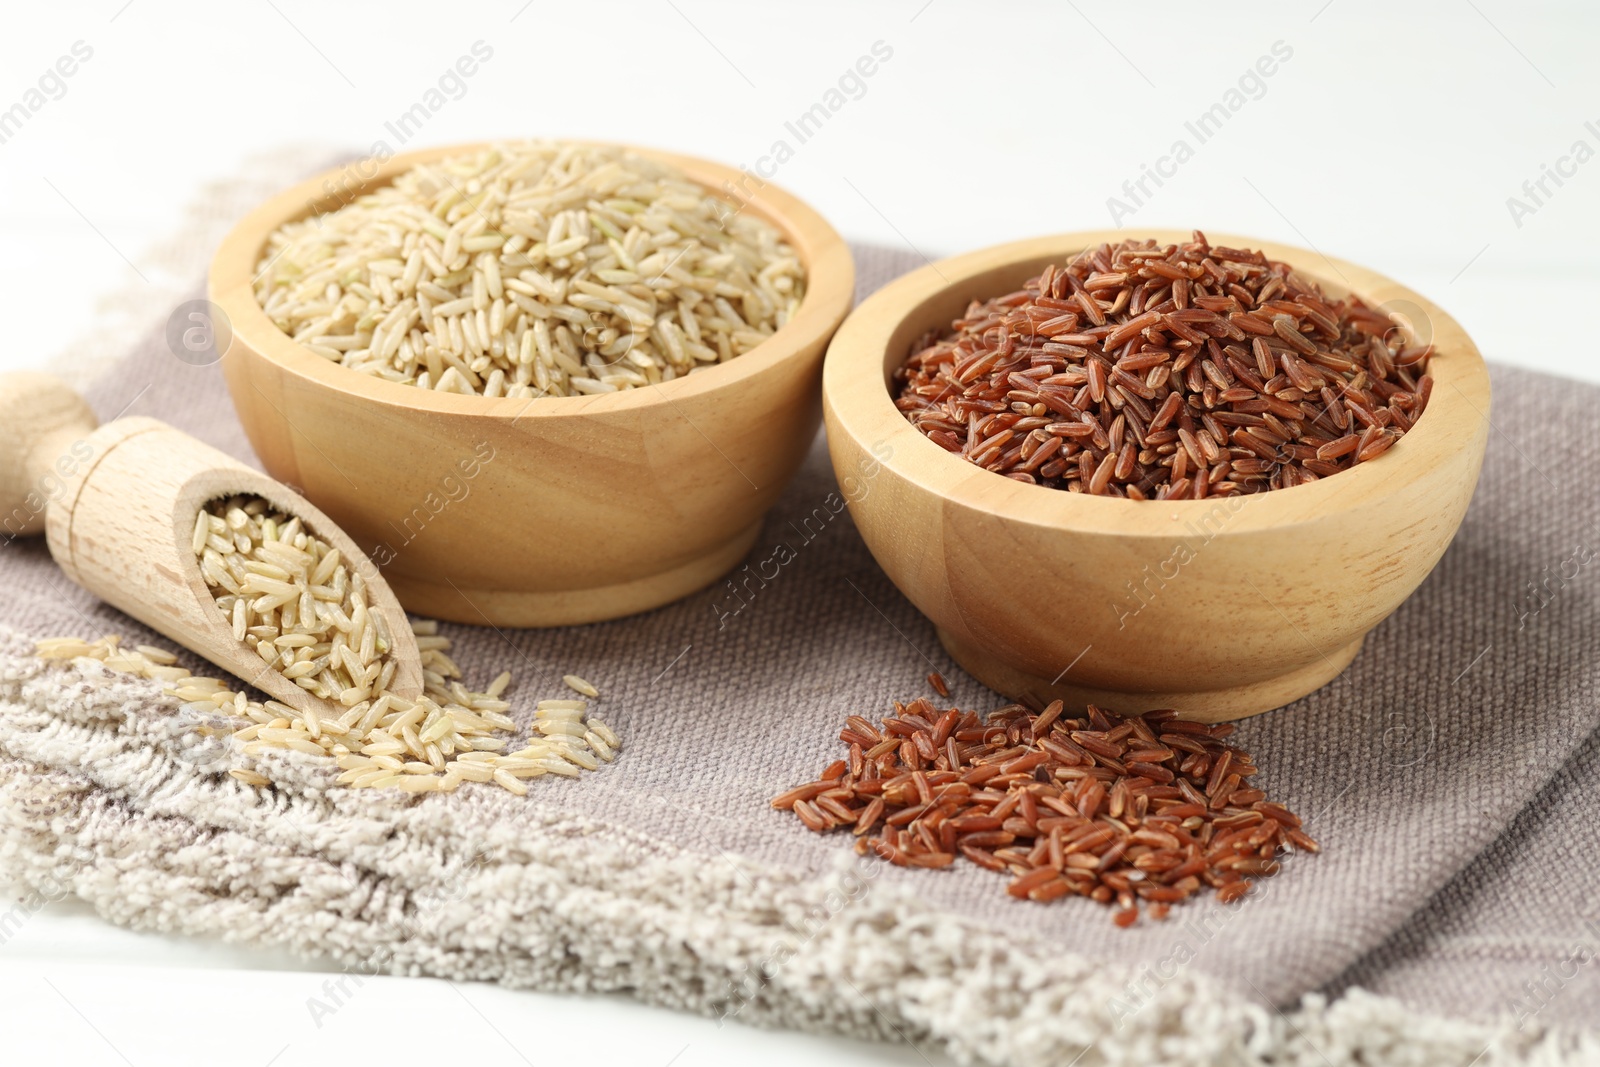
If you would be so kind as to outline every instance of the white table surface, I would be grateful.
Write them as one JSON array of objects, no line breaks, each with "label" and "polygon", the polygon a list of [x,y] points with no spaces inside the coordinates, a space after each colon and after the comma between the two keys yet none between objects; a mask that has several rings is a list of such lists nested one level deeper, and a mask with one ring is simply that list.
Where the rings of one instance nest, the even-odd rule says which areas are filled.
[{"label": "white table surface", "polygon": [[[1112,226],[1111,196],[1128,206],[1121,226],[1196,226],[1312,247],[1389,274],[1432,298],[1463,323],[1490,359],[1600,382],[1600,362],[1583,328],[1600,263],[1600,77],[1591,55],[1600,20],[1593,6],[1478,0],[1410,6],[1349,0],[1240,4],[963,3],[955,0],[765,4],[694,0],[554,4],[548,0],[434,4],[244,0],[233,4],[101,0],[16,7],[0,40],[0,112],[19,102],[77,41],[93,51],[0,146],[0,288],[8,313],[0,370],[44,365],[85,328],[100,298],[154,273],[152,250],[207,181],[234,174],[247,158],[297,140],[367,150],[428,88],[479,40],[494,53],[406,146],[516,135],[574,135],[652,144],[755,167],[781,138],[794,150],[773,178],[810,201],[850,237],[911,247],[929,258],[1039,233]],[[609,998],[564,999],[422,980],[372,979],[319,1027],[306,1006],[326,978],[301,960],[123,931],[67,904],[46,907],[0,943],[0,997],[6,1062],[288,1065],[348,1063],[377,1042],[423,1061],[455,1054],[486,1063],[556,1062],[558,1057],[659,1067],[744,1063],[922,1063],[935,1053],[722,1026]],[[892,52],[803,145],[786,126],[826,95],[873,45]],[[1232,102],[1225,94],[1275,46],[1291,55]],[[1187,126],[1215,103],[1239,105],[1203,144]],[[1194,152],[1177,166],[1162,160],[1182,138]],[[1132,191],[1147,164],[1171,175]]]}]

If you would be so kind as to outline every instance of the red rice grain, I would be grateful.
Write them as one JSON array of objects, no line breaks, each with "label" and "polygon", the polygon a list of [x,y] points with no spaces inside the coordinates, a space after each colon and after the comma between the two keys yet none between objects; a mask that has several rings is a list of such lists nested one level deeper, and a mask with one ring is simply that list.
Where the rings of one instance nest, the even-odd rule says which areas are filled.
[{"label": "red rice grain", "polygon": [[894,714],[877,725],[851,715],[840,735],[853,758],[829,764],[818,781],[786,791],[770,801],[773,808],[790,810],[815,833],[848,826],[857,839],[855,849],[906,867],[949,867],[958,855],[978,866],[1011,876],[1006,892],[1015,899],[1045,902],[1074,894],[1116,907],[1115,924],[1129,927],[1145,906],[1153,919],[1166,919],[1171,907],[1209,886],[1225,904],[1247,895],[1254,879],[1278,874],[1280,851],[1320,852],[1297,816],[1248,783],[1258,772],[1250,753],[1224,743],[1234,726],[1180,721],[1171,710],[1122,719],[1091,705],[1082,717],[1068,717],[1060,700],[1035,713],[1018,704],[1007,705],[985,717],[956,709],[940,710],[923,697],[894,707]]},{"label": "red rice grain", "polygon": [[898,374],[897,406],[926,437],[979,466],[1032,485],[1136,499],[1186,499],[1254,493],[1312,482],[1378,458],[1415,424],[1431,395],[1430,346],[1410,343],[1393,319],[1353,296],[1332,301],[1312,282],[1258,251],[1212,246],[1198,230],[1190,243],[1163,246],[1136,239],[1086,250],[1062,267],[1049,266],[1018,291],[973,304],[947,330],[923,336]]}]

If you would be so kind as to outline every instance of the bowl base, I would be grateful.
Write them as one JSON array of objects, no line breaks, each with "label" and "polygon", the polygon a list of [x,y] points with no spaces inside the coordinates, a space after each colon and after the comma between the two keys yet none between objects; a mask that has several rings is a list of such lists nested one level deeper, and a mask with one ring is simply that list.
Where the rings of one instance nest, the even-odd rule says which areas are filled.
[{"label": "bowl base", "polygon": [[1012,700],[1034,700],[1041,705],[1060,698],[1071,709],[1080,709],[1090,703],[1121,713],[1139,713],[1163,709],[1177,709],[1183,718],[1203,722],[1218,722],[1239,719],[1274,710],[1317,690],[1343,672],[1361,650],[1365,635],[1295,671],[1250,684],[1213,690],[1168,692],[1117,691],[1078,685],[1029,675],[1004,663],[982,649],[938,628],[940,643],[957,663],[977,680]]},{"label": "bowl base", "polygon": [[385,579],[404,608],[415,615],[471,625],[513,628],[544,628],[601,622],[647,611],[666,605],[707,587],[733,569],[750,552],[764,522],[759,519],[730,539],[704,554],[668,570],[626,582],[589,588],[542,591],[467,588],[447,580],[443,585],[396,573],[385,573]]}]

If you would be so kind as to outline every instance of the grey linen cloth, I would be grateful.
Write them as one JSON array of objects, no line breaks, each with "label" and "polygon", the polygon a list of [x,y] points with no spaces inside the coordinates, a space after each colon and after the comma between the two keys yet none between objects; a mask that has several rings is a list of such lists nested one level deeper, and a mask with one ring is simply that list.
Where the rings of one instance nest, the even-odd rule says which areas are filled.
[{"label": "grey linen cloth", "polygon": [[[1600,1016],[1600,858],[1596,821],[1600,776],[1600,388],[1495,366],[1493,427],[1481,482],[1465,523],[1438,568],[1332,684],[1291,706],[1241,723],[1234,740],[1255,754],[1268,792],[1302,814],[1324,854],[1294,857],[1238,906],[1204,897],[1124,931],[1103,907],[1075,898],[1044,906],[1008,898],[1004,878],[962,862],[944,871],[909,871],[854,857],[844,835],[816,836],[766,802],[842,754],[835,734],[847,714],[886,715],[893,700],[928,694],[925,674],[943,672],[956,705],[986,710],[1002,702],[950,662],[927,624],[877,568],[845,513],[803,535],[799,524],[836,488],[822,439],[768,520],[752,559],[786,542],[795,558],[735,613],[724,583],[660,610],[615,622],[540,632],[443,626],[471,684],[510,668],[519,722],[572,671],[601,687],[599,710],[625,741],[619,760],[577,781],[538,779],[524,799],[484,785],[418,800],[328,789],[332,774],[304,756],[265,762],[278,788],[258,793],[188,759],[157,688],[86,665],[46,668],[29,655],[28,639],[62,634],[167,644],[66,581],[39,540],[0,544],[0,873],[32,886],[58,883],[130,926],[285,945],[356,968],[465,977],[562,990],[627,989],[648,1000],[744,1021],[907,1040],[979,1062],[1378,1063],[1600,1062],[1592,1027]],[[217,371],[177,361],[159,334],[143,340],[89,392],[99,414],[153,415],[253,463]],[[857,248],[862,295],[921,261],[903,253]]]}]

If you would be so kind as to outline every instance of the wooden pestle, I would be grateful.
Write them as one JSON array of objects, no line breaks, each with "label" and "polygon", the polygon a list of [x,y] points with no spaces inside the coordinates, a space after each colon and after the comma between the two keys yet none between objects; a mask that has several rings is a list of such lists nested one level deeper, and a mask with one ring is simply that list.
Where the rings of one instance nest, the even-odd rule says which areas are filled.
[{"label": "wooden pestle", "polygon": [[50,375],[30,372],[0,375],[0,535],[14,537],[45,533],[50,552],[65,574],[81,587],[284,704],[335,719],[347,709],[312,694],[267,665],[255,650],[234,639],[231,620],[219,609],[202,576],[192,546],[198,510],[215,499],[240,494],[262,497],[274,508],[301,519],[307,530],[336,548],[347,565],[366,581],[370,611],[384,617],[398,665],[389,691],[410,700],[422,694],[422,675],[416,641],[403,609],[373,563],[324,513],[286,486],[156,419],[125,417],[101,426],[80,396]]}]

